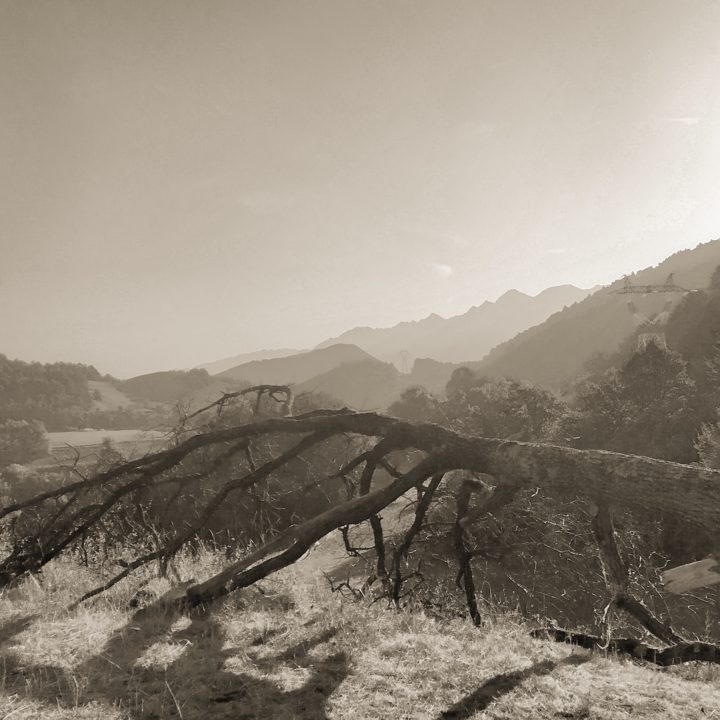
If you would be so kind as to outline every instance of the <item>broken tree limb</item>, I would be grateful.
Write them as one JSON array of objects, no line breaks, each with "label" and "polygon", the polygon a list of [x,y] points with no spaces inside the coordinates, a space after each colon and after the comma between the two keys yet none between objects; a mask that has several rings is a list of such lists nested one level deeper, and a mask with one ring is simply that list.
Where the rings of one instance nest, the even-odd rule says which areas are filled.
[{"label": "broken tree limb", "polygon": [[[173,481],[171,476],[186,459],[201,462],[208,457],[205,452],[229,444],[253,443],[277,455],[269,467],[273,473],[289,461],[270,439],[281,437],[283,445],[295,434],[301,444],[307,438],[364,438],[397,450],[419,451],[427,457],[415,469],[397,477],[385,488],[351,499],[299,525],[229,568],[224,574],[188,591],[188,604],[205,602],[247,585],[300,557],[316,540],[337,527],[369,519],[404,492],[440,472],[461,470],[492,475],[497,484],[488,499],[489,507],[497,507],[520,491],[541,491],[546,500],[574,501],[580,496],[600,505],[611,502],[628,509],[679,517],[689,526],[702,529],[716,538],[720,530],[720,472],[641,457],[463,435],[430,423],[411,423],[382,415],[342,411],[315,411],[299,417],[271,418],[233,427],[225,427],[202,432],[164,450],[0,510],[0,516],[36,508],[54,499],[76,498],[70,512],[61,516],[64,524],[69,516],[75,524],[49,545],[57,552],[67,547],[66,539],[88,530],[103,516],[105,504],[118,492],[125,493]],[[2,562],[3,582],[33,569],[33,554],[41,544],[37,537],[18,537],[19,543]],[[231,479],[241,491],[249,480],[246,475]],[[639,612],[628,597],[617,596],[635,615]],[[46,517],[51,517],[57,506],[48,504]],[[376,463],[386,468],[387,459],[382,455]],[[665,631],[664,636],[670,642],[673,637]],[[457,522],[462,528],[467,516]]]},{"label": "broken tree limb", "polygon": [[392,563],[393,575],[392,598],[396,606],[400,604],[402,581],[403,583],[401,561],[406,558],[415,537],[421,528],[433,498],[444,477],[443,473],[437,473],[431,477],[430,481],[417,504],[414,519],[410,527],[407,531],[402,541],[395,549]]},{"label": "broken tree limb", "polygon": [[302,453],[323,441],[325,436],[316,434],[308,436],[274,459],[257,468],[252,460],[247,461],[253,471],[240,478],[232,479],[223,485],[202,510],[199,519],[183,532],[170,539],[163,547],[135,559],[121,572],[101,586],[86,593],[71,606],[71,608],[109,589],[126,577],[133,571],[159,558],[170,558],[184,545],[195,537],[206,525],[212,516],[231,493],[240,489],[247,489],[269,476],[274,471]]},{"label": "broken tree limb", "polygon": [[720,647],[711,643],[699,642],[680,642],[664,648],[657,648],[646,644],[634,638],[619,638],[608,641],[597,636],[569,631],[552,627],[531,630],[530,636],[540,639],[550,639],[560,642],[568,643],[591,650],[600,650],[605,653],[622,654],[660,666],[666,667],[689,662],[706,662],[720,664]]},{"label": "broken tree limb", "polygon": [[[720,471],[643,457],[596,450],[582,450],[551,445],[466,436],[432,423],[412,423],[373,413],[331,412],[288,418],[274,418],[235,427],[225,428],[195,435],[175,447],[126,464],[112,471],[113,477],[144,469],[153,472],[159,462],[177,462],[195,450],[223,442],[275,434],[307,434],[324,430],[330,435],[353,434],[392,439],[398,448],[409,447],[442,455],[450,469],[466,469],[489,474],[522,488],[539,488],[550,494],[565,499],[583,496],[596,502],[613,502],[620,506],[675,515],[715,536],[720,530]],[[0,517],[51,497],[65,494],[83,485],[82,481],[0,510]],[[107,472],[102,476],[87,481],[96,486],[108,480]]]},{"label": "broken tree limb", "polygon": [[301,557],[313,544],[329,533],[343,526],[362,522],[432,475],[445,469],[442,459],[430,456],[423,460],[401,478],[386,486],[363,496],[359,496],[328,510],[298,526],[290,529],[273,540],[203,583],[188,588],[185,603],[191,607],[210,602],[235,590],[245,587],[290,564]]},{"label": "broken tree limb", "polygon": [[[377,513],[372,513],[368,519],[372,530],[376,557],[376,576],[380,581],[386,594],[389,590],[389,580],[386,565],[386,554],[384,536],[381,519]],[[371,490],[372,480],[378,465],[379,460],[389,447],[387,441],[381,441],[368,455],[359,483],[359,496],[367,496]]]},{"label": "broken tree limb", "polygon": [[[209,404],[184,417],[183,421],[186,422],[213,408],[217,409],[219,415],[225,406],[234,399],[256,393],[255,407],[254,411],[256,415],[259,412],[262,396],[267,395],[282,405],[282,411],[284,416],[291,416],[294,399],[294,395],[292,389],[287,385],[273,385],[263,384],[245,388],[239,391],[223,393],[221,397]],[[283,395],[283,398],[278,397],[279,393]]]},{"label": "broken tree limb", "polygon": [[627,565],[623,562],[616,542],[612,514],[608,505],[602,502],[590,523],[597,543],[606,586],[611,596],[606,616],[610,606],[623,610],[635,619],[644,628],[663,642],[669,644],[676,644],[683,641],[669,626],[654,616],[644,603],[634,597],[628,590],[629,578]]},{"label": "broken tree limb", "polygon": [[473,555],[466,545],[464,521],[468,512],[471,495],[476,492],[482,492],[486,490],[486,486],[478,480],[466,479],[461,484],[456,496],[456,519],[454,524],[453,533],[454,546],[458,564],[458,574],[455,582],[459,587],[461,582],[464,591],[469,614],[474,625],[479,627],[482,623],[482,617],[478,606],[473,573],[471,563]]}]

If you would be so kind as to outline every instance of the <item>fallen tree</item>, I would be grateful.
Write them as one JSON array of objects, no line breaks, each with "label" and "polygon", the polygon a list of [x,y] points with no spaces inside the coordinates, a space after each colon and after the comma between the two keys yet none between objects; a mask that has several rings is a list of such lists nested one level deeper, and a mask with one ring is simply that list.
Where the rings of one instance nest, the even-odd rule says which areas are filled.
[{"label": "fallen tree", "polygon": [[[472,574],[471,555],[465,543],[464,531],[473,517],[502,510],[519,492],[531,490],[563,502],[582,497],[597,508],[593,528],[604,570],[610,604],[628,613],[663,643],[677,648],[666,657],[682,658],[681,638],[628,592],[627,573],[615,542],[611,508],[676,516],[692,531],[716,538],[720,529],[720,471],[615,453],[468,436],[430,423],[413,423],[374,413],[358,413],[347,410],[315,411],[294,417],[285,416],[292,404],[292,393],[276,386],[256,389],[258,401],[262,393],[283,402],[283,415],[227,427],[184,429],[174,446],[0,509],[0,516],[16,527],[23,515],[37,517],[33,532],[15,536],[10,552],[0,562],[0,585],[9,583],[28,572],[37,572],[132,493],[166,484],[174,485],[179,495],[191,480],[181,472],[190,458],[211,448],[217,452],[202,472],[191,474],[196,483],[230,460],[238,468],[199,510],[196,521],[170,535],[161,546],[126,563],[123,570],[80,600],[85,600],[109,588],[138,568],[158,559],[166,561],[194,538],[220,506],[244,494],[298,458],[327,447],[334,440],[360,438],[359,451],[337,463],[330,476],[347,486],[347,499],[275,535],[205,582],[191,585],[178,602],[188,607],[203,605],[252,584],[301,558],[316,542],[332,531],[370,520],[378,558],[377,574],[390,598],[398,601],[402,579],[399,560],[407,553],[444,478],[460,473],[454,540],[457,553],[458,581],[463,583],[470,616],[478,625],[481,621]],[[416,516],[387,569],[380,511],[414,488],[418,494]],[[255,461],[252,448],[275,437],[295,439],[262,462]],[[202,411],[216,407],[220,412],[231,400],[227,396]],[[384,475],[382,485],[376,482],[379,471]],[[702,657],[718,657],[708,650]]]}]

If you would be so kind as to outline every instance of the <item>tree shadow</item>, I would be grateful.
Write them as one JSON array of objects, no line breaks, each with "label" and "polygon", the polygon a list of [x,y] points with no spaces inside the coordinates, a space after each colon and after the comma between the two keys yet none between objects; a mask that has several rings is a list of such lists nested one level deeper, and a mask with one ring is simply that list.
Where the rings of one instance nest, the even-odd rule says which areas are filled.
[{"label": "tree shadow", "polygon": [[480,711],[487,709],[491,703],[510,692],[528,678],[532,676],[541,676],[549,674],[560,665],[579,665],[587,662],[590,658],[576,655],[571,655],[560,661],[546,660],[534,664],[524,670],[498,675],[489,679],[478,688],[438,715],[435,720],[465,720]]},{"label": "tree shadow", "polygon": [[28,629],[32,623],[38,616],[37,614],[29,614],[11,618],[0,626],[0,649],[12,638]]},{"label": "tree shadow", "polygon": [[[162,600],[135,613],[126,625],[112,634],[103,647],[90,658],[71,670],[60,666],[24,663],[12,650],[3,652],[7,688],[21,697],[38,701],[50,706],[73,707],[94,702],[122,709],[123,715],[131,719],[179,717],[189,720],[193,718],[224,717],[237,719],[290,717],[317,720],[327,718],[326,707],[330,696],[349,674],[349,657],[328,644],[338,629],[330,628],[285,649],[254,645],[250,640],[237,647],[230,645],[220,624],[212,611],[193,612],[188,626],[182,615],[171,609]],[[0,628],[0,639],[6,640],[28,628],[32,616],[11,621]]]}]

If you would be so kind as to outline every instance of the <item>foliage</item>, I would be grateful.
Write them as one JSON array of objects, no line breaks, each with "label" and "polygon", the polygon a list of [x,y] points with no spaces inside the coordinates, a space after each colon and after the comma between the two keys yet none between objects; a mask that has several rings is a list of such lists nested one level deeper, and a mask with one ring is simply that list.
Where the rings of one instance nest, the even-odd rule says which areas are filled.
[{"label": "foliage", "polygon": [[445,417],[442,408],[441,401],[435,396],[428,392],[421,385],[414,385],[405,389],[399,398],[388,408],[388,413],[393,416],[409,420],[441,423]]},{"label": "foliage", "polygon": [[554,426],[566,411],[564,403],[550,391],[533,386],[529,383],[505,378],[489,378],[478,376],[471,370],[463,367],[455,370],[446,388],[447,400],[442,401],[419,386],[409,387],[397,402],[388,409],[390,414],[403,419],[435,422],[460,431],[485,437],[510,438],[520,440],[537,440],[548,439],[552,434]]},{"label": "foliage", "polygon": [[720,422],[718,423],[703,425],[696,441],[695,446],[701,461],[706,467],[720,469]]},{"label": "foliage", "polygon": [[698,424],[694,418],[694,384],[688,376],[683,359],[679,355],[651,343],[631,356],[619,370],[611,369],[597,382],[590,381],[579,387],[573,404],[576,412],[564,420],[565,435],[575,436],[579,447],[605,449],[691,463],[695,458],[693,442]]},{"label": "foliage", "polygon": [[88,389],[88,380],[97,380],[101,378],[95,367],[79,364],[63,363],[41,364],[9,359],[0,353],[0,419],[40,420],[51,430],[60,429],[70,424],[80,425],[80,421],[92,406],[92,398]]},{"label": "foliage", "polygon": [[551,392],[526,382],[505,378],[463,377],[461,383],[454,375],[448,385],[448,401],[445,409],[457,428],[464,432],[487,437],[507,438],[526,441],[535,441],[549,438],[553,427],[565,411],[564,403]]},{"label": "foliage", "polygon": [[696,384],[697,392],[695,401],[698,417],[697,428],[702,424],[714,421],[716,408],[720,407],[720,265],[715,271],[706,290],[688,294],[671,315],[668,323],[667,334],[668,345],[681,354],[687,364],[689,375]]},{"label": "foliage", "polygon": [[182,373],[158,373],[159,378],[143,376],[152,380],[120,383],[106,375],[103,379],[93,366],[65,363],[42,364],[11,360],[0,354],[0,420],[36,420],[42,422],[50,432],[89,427],[113,429],[132,429],[169,425],[173,413],[169,407],[144,398],[141,403],[102,410],[95,406],[102,396],[98,389],[90,390],[88,381],[104,379],[121,387],[128,383],[133,391],[146,390],[160,394],[165,393],[173,403],[181,389],[188,391],[202,387],[210,381],[206,372],[199,370]]},{"label": "foliage", "polygon": [[0,467],[16,463],[25,463],[48,455],[49,447],[47,435],[43,424],[37,421],[13,420],[0,421]]}]

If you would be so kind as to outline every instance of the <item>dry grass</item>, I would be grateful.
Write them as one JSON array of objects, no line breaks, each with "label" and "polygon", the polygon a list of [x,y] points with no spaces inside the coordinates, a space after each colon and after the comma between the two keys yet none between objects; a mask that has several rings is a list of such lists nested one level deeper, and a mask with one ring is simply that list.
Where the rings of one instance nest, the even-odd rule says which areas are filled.
[{"label": "dry grass", "polygon": [[[57,563],[46,570],[41,585],[32,579],[0,596],[0,652],[3,658],[0,692],[0,717],[16,720],[42,719],[197,718],[456,718],[621,719],[720,717],[720,671],[702,666],[660,670],[623,659],[602,657],[554,643],[530,639],[521,620],[507,615],[492,616],[481,631],[461,620],[441,622],[419,613],[395,613],[378,606],[362,607],[330,593],[317,569],[343,557],[332,540],[327,540],[300,565],[266,581],[206,613],[186,617],[149,608],[133,611],[126,606],[138,583],[125,585],[73,612],[64,609],[69,602],[98,579],[69,563]],[[195,559],[183,558],[179,570],[184,578],[209,576],[221,560],[205,552]],[[145,587],[159,594],[168,587],[162,580]]]}]

